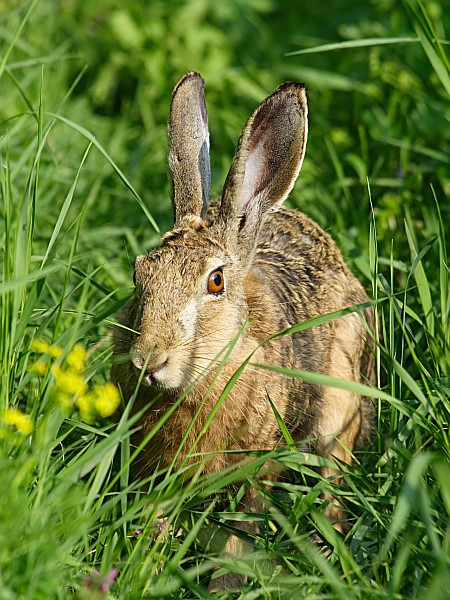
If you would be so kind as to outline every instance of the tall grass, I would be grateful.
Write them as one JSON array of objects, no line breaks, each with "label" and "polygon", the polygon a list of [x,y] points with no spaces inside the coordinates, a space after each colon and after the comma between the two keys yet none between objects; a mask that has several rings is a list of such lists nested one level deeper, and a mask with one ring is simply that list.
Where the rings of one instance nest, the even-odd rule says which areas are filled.
[{"label": "tall grass", "polygon": [[[2,277],[0,284],[0,598],[208,598],[207,585],[215,567],[237,570],[249,577],[244,589],[227,598],[447,598],[450,581],[450,481],[448,420],[450,411],[449,140],[449,71],[446,36],[449,15],[438,2],[387,0],[301,8],[297,2],[243,1],[218,4],[207,1],[119,4],[110,0],[98,7],[88,2],[56,4],[43,0],[25,5],[4,3],[0,24],[2,102],[0,108],[0,220]],[[379,331],[377,342],[378,387],[368,390],[377,404],[377,422],[371,445],[356,451],[354,465],[345,469],[346,487],[336,488],[314,471],[324,459],[283,449],[263,449],[234,469],[205,478],[200,469],[185,483],[181,472],[169,472],[144,483],[131,480],[129,470],[134,451],[128,439],[136,423],[126,412],[119,423],[85,412],[80,404],[62,404],[57,373],[71,373],[67,366],[72,350],[82,343],[89,357],[78,376],[89,391],[107,382],[111,359],[109,333],[115,314],[131,290],[130,262],[144,249],[154,246],[171,219],[166,167],[165,123],[171,88],[181,73],[195,68],[205,74],[212,135],[214,189],[218,194],[240,130],[251,109],[284,79],[305,79],[309,92],[311,134],[303,173],[289,201],[329,229],[373,297]],[[221,535],[236,530],[237,520],[258,518],[262,533],[249,539],[256,552],[237,561],[216,558]],[[324,519],[321,493],[331,487],[336,498],[345,498],[351,528],[344,540]],[[256,516],[235,512],[247,486],[256,486],[269,499],[267,511]],[[269,457],[296,475],[263,489],[257,473]],[[328,559],[309,540],[317,532],[331,551]]]}]

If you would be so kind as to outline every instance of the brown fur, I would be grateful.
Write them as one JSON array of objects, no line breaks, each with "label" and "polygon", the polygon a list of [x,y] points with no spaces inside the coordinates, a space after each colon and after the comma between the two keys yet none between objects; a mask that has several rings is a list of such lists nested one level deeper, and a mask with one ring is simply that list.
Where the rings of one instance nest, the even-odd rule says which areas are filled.
[{"label": "brown fur", "polygon": [[[184,145],[185,163],[170,161],[175,187],[174,201],[176,225],[157,250],[136,259],[136,296],[119,317],[125,327],[115,329],[115,354],[130,356],[130,361],[114,365],[111,378],[121,386],[125,400],[134,395],[141,369],[145,369],[144,381],[138,390],[133,412],[149,407],[140,421],[141,429],[134,441],[140,442],[183,392],[188,392],[175,411],[149,442],[139,457],[137,472],[142,476],[151,474],[156,466],[193,464],[200,459],[189,452],[209,454],[202,470],[210,474],[235,463],[241,456],[221,450],[257,450],[275,448],[283,439],[268,398],[273,402],[297,442],[309,441],[317,452],[350,464],[354,443],[367,437],[372,409],[368,399],[343,390],[319,386],[254,367],[256,363],[318,372],[359,382],[373,379],[371,340],[365,321],[372,327],[371,308],[262,344],[268,337],[302,321],[368,301],[365,291],[346,265],[332,238],[303,213],[279,207],[292,187],[299,172],[306,144],[307,116],[306,97],[303,86],[292,83],[282,85],[255,111],[244,129],[221,199],[202,219],[204,189],[198,182],[207,180],[208,169],[196,157],[205,144],[193,143],[190,149],[188,132],[179,131],[186,117],[186,105],[192,106],[195,124],[203,113],[203,85],[196,73],[186,75],[175,88],[169,125],[173,156],[175,144]],[[229,378],[251,353],[255,354],[217,412],[208,429],[200,435]],[[208,276],[221,268],[225,279],[225,291],[218,295],[207,293]],[[227,543],[226,552],[243,553],[243,545],[234,537]],[[225,348],[233,338],[236,342],[222,370],[218,369]],[[336,522],[343,517],[341,508],[329,505],[327,514]],[[230,588],[233,577],[218,580],[210,589]],[[243,502],[255,507],[257,500],[253,490]],[[181,453],[179,448],[187,429],[191,429]],[[333,476],[337,471],[323,470],[324,476]],[[184,111],[182,119],[178,114],[180,103]]]}]

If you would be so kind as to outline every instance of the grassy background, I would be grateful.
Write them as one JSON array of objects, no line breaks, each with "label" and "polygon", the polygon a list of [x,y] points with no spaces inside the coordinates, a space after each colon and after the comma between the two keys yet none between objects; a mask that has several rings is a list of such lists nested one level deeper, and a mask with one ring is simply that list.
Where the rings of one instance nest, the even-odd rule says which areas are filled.
[{"label": "grassy background", "polygon": [[[237,476],[232,473],[205,480],[199,477],[181,489],[175,475],[152,487],[149,499],[139,493],[139,485],[128,481],[130,421],[84,423],[76,412],[63,412],[55,402],[55,379],[48,373],[36,374],[32,341],[39,338],[62,348],[61,362],[78,341],[89,349],[89,362],[83,375],[90,386],[107,381],[110,361],[108,334],[114,313],[130,290],[133,257],[158,243],[160,233],[171,226],[167,160],[166,121],[172,86],[186,70],[199,70],[206,80],[211,132],[213,192],[219,195],[242,125],[256,105],[281,82],[292,78],[307,83],[310,109],[310,138],[301,178],[288,200],[330,231],[377,304],[381,336],[378,351],[377,427],[371,446],[361,450],[347,476],[348,488],[334,492],[347,498],[353,528],[344,542],[321,517],[320,491],[326,486],[301,456],[280,452],[275,459],[311,479],[284,483],[275,491],[271,510],[262,516],[262,534],[252,541],[259,552],[232,565],[251,576],[241,598],[447,598],[450,581],[450,482],[448,421],[450,385],[449,193],[450,77],[448,57],[449,6],[443,1],[385,0],[302,3],[295,1],[260,0],[140,2],[36,1],[29,3],[0,0],[0,217],[2,277],[0,284],[0,408],[18,407],[33,419],[34,433],[26,436],[3,419],[0,429],[0,599],[15,598],[207,598],[207,580],[218,561],[199,531],[204,519],[232,527],[233,498],[226,513],[209,497]],[[334,551],[328,562],[308,541],[316,530]],[[247,467],[245,485],[254,485],[254,467]],[[158,522],[149,501],[166,513]]]}]

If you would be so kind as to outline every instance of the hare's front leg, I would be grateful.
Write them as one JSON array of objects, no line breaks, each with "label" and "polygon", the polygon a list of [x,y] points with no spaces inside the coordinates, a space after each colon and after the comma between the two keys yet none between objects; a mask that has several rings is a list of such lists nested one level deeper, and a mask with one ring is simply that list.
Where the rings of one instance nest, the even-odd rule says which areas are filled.
[{"label": "hare's front leg", "polygon": [[[211,592],[223,592],[232,589],[241,589],[245,584],[247,580],[247,576],[237,573],[230,572],[225,574],[211,579],[208,590]],[[235,535],[230,535],[227,540],[223,549],[220,554],[220,558],[240,558],[249,554],[252,550],[252,546],[243,539]],[[251,486],[238,507],[238,511],[243,512],[262,512],[262,501],[257,491]],[[259,534],[259,526],[257,521],[244,521],[237,524],[237,528],[246,533],[253,535]]]},{"label": "hare's front leg", "polygon": [[[334,429],[332,420],[326,421],[322,419],[322,433],[325,433],[324,438],[328,439],[328,443],[321,445],[319,452],[324,456],[336,460],[337,465],[344,463],[351,464],[352,460],[351,453],[353,449],[355,440],[359,433],[361,420],[359,410],[355,412],[354,407],[359,397],[348,392],[343,392],[341,389],[334,397],[334,401],[338,402],[345,405],[349,408],[347,415],[348,419],[343,428],[338,430]],[[337,501],[331,493],[326,492],[322,495],[323,499],[329,502],[325,510],[324,514],[331,522],[334,528],[344,534],[347,529],[346,516],[344,508],[341,504],[337,505]],[[321,475],[325,478],[335,478],[335,483],[343,485],[343,478],[339,477],[340,471],[338,465],[337,468],[324,467],[320,469]],[[349,407],[353,407],[352,411]]]},{"label": "hare's front leg", "polygon": [[[362,431],[369,429],[369,410],[362,410],[362,403],[371,401],[351,391],[329,387],[325,387],[323,393],[323,403],[317,431],[318,447],[318,453],[325,457],[336,460],[336,469],[323,467],[320,471],[325,478],[338,476],[336,482],[342,485],[343,479],[338,477],[340,473],[339,464],[344,463],[350,465],[352,461],[352,454],[356,440]],[[365,377],[372,379],[371,361],[363,361],[363,357],[368,351],[364,339],[364,331],[360,318],[356,313],[339,319],[329,358],[330,364],[327,374],[333,377],[359,382]],[[337,530],[344,534],[347,527],[345,520],[345,512],[342,505],[336,506],[336,501],[330,493],[324,493],[323,498],[331,503],[326,507],[325,514]],[[367,362],[371,363],[366,366],[367,373],[361,373],[362,365]]]}]

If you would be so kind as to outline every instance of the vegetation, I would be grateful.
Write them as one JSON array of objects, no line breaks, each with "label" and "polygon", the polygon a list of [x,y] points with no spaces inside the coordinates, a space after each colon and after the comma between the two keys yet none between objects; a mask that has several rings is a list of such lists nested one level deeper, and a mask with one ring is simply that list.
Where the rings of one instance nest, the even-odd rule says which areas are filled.
[{"label": "vegetation", "polygon": [[[276,486],[267,513],[259,516],[262,526],[253,555],[219,564],[248,574],[248,584],[229,598],[445,599],[450,585],[450,443],[448,427],[450,404],[449,164],[450,70],[447,56],[450,13],[442,0],[378,0],[305,3],[269,0],[205,0],[69,2],[0,0],[0,191],[1,278],[0,287],[0,599],[208,598],[208,579],[220,560],[205,540],[212,524],[233,529],[235,502],[267,456],[264,452],[240,470],[205,479],[199,475],[183,486],[177,473],[169,473],[162,482],[151,481],[148,495],[129,476],[131,419],[108,420],[117,399],[108,382],[111,353],[109,334],[115,313],[131,292],[133,257],[159,243],[160,232],[171,226],[171,207],[166,165],[166,120],[172,86],[188,70],[199,70],[206,80],[211,132],[213,192],[219,194],[241,128],[253,108],[283,80],[306,81],[310,107],[310,139],[301,178],[288,200],[330,231],[374,299],[380,334],[377,349],[378,387],[370,391],[377,404],[377,422],[372,444],[359,450],[346,474],[347,487],[333,492],[346,498],[351,528],[344,540],[322,517],[321,491],[331,486],[312,470],[318,459],[283,450],[270,455],[299,475]],[[330,548],[329,560],[309,540],[317,532]],[[245,476],[235,498],[220,490]]]}]

